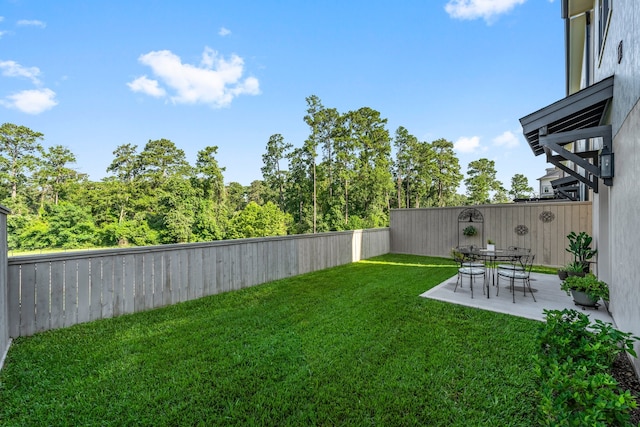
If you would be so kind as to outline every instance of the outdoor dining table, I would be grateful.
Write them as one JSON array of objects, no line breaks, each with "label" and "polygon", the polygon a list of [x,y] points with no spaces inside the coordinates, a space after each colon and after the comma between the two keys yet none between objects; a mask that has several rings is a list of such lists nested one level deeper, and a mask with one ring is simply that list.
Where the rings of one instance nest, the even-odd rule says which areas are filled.
[{"label": "outdoor dining table", "polygon": [[[484,261],[491,273],[491,277],[492,285],[495,286],[495,273],[498,261],[518,261],[524,269],[524,265],[522,259],[530,254],[531,251],[519,249],[498,249],[490,250],[483,248],[470,247],[468,248],[460,248],[460,252],[465,255]],[[489,298],[490,291],[488,275],[485,284],[487,291],[487,298]]]}]

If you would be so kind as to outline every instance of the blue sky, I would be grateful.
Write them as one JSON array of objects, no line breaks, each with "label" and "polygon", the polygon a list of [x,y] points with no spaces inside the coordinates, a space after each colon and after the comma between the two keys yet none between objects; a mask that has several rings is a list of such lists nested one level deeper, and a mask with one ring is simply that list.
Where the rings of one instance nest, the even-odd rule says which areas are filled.
[{"label": "blue sky", "polygon": [[563,30],[559,1],[545,0],[257,1],[145,1],[0,0],[0,121],[23,125],[44,134],[43,146],[64,145],[77,156],[75,168],[95,181],[105,177],[116,146],[131,143],[142,149],[149,139],[168,138],[184,151],[192,165],[199,149],[215,144],[226,182],[237,181],[244,185],[261,178],[262,155],[270,136],[277,133],[298,148],[310,132],[305,124],[306,96],[317,95],[326,107],[337,108],[341,113],[367,106],[380,112],[392,137],[400,125],[424,142],[442,138],[453,141],[464,173],[469,162],[484,157],[495,160],[499,178],[508,189],[512,175],[522,172],[535,188],[547,165],[542,156],[534,157],[522,135],[518,119],[565,96]]}]

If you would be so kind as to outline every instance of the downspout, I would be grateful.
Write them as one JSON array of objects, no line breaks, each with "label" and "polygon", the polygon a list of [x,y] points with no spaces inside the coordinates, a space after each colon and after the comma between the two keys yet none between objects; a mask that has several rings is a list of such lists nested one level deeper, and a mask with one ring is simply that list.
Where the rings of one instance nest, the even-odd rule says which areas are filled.
[{"label": "downspout", "polygon": [[569,50],[570,32],[570,18],[568,12],[568,0],[561,0],[561,18],[565,20],[565,79],[566,89],[565,87],[566,96],[570,95],[569,91],[570,87],[569,85],[570,75],[570,54]]},{"label": "downspout", "polygon": [[591,71],[590,73],[591,65],[591,37],[591,14],[588,10],[585,14],[586,21],[585,48],[586,49],[585,56],[586,69],[585,72],[586,86],[584,87],[589,87],[591,84]]}]

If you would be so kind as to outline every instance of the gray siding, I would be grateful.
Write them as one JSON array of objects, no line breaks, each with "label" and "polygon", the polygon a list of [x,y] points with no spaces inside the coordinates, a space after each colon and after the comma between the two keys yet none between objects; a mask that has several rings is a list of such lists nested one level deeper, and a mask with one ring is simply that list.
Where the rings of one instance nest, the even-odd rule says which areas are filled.
[{"label": "gray siding", "polygon": [[[638,229],[638,208],[640,204],[640,154],[639,147],[640,123],[640,25],[640,2],[636,0],[615,0],[612,4],[611,15],[606,42],[601,60],[595,62],[595,82],[615,74],[614,94],[610,118],[614,137],[613,148],[615,155],[615,175],[612,187],[601,192],[594,200],[594,234],[607,248],[601,256],[603,278],[610,286],[610,308],[618,328],[640,337],[640,286],[637,281],[640,276],[640,265],[637,260],[637,251],[640,241],[634,230]],[[618,45],[622,41],[623,51],[622,61],[618,62]],[[632,358],[637,373],[640,373],[640,359]],[[635,342],[635,350],[640,355],[640,342]]]},{"label": "gray siding", "polygon": [[9,213],[4,207],[0,206],[0,370],[2,367],[6,353],[10,344],[9,323],[9,313],[7,281],[7,234],[6,230],[7,222],[7,214]]}]

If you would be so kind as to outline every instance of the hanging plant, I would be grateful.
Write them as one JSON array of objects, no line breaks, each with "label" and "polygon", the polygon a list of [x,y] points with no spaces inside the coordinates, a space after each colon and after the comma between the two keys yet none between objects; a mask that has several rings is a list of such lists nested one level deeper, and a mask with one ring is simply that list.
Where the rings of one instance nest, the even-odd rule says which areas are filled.
[{"label": "hanging plant", "polygon": [[477,230],[474,226],[470,225],[463,229],[463,235],[471,237],[477,235]]}]

